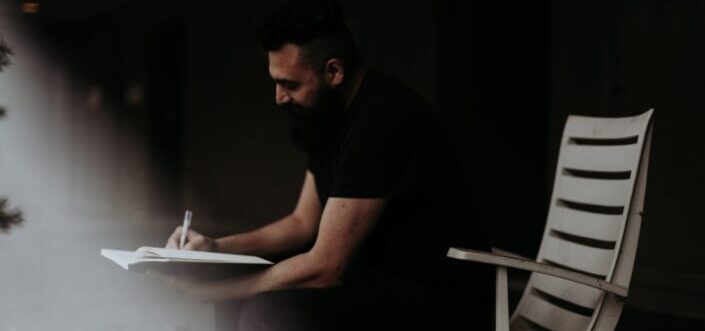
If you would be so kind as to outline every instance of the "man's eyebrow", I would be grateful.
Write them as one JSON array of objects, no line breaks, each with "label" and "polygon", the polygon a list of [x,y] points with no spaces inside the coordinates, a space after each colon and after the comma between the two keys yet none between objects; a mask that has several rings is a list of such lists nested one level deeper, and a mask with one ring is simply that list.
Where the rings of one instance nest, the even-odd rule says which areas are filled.
[{"label": "man's eyebrow", "polygon": [[293,84],[297,84],[300,82],[284,78],[273,78],[273,81],[278,84],[288,85]]}]

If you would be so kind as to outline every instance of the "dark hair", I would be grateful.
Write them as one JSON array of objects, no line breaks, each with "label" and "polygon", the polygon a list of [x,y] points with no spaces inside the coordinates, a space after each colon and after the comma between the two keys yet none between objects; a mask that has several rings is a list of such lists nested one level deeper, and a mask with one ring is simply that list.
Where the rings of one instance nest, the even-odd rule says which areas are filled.
[{"label": "dark hair", "polygon": [[255,25],[255,35],[264,49],[268,51],[275,51],[280,49],[286,44],[294,44],[303,48],[305,56],[311,65],[322,70],[329,59],[334,58],[339,58],[347,70],[354,71],[358,65],[359,57],[356,45],[351,33],[344,21],[339,4],[332,0],[288,0],[258,19]]}]

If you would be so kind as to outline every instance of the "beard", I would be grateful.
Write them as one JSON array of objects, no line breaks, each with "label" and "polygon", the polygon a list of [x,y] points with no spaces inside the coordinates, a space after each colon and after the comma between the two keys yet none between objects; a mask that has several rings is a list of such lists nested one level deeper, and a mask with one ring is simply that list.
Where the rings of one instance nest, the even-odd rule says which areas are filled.
[{"label": "beard", "polygon": [[344,103],[340,92],[325,86],[316,96],[311,107],[306,107],[293,103],[289,103],[277,106],[289,115],[289,126],[292,143],[298,148],[307,153],[310,153],[319,151],[335,142],[340,129],[343,107]]}]

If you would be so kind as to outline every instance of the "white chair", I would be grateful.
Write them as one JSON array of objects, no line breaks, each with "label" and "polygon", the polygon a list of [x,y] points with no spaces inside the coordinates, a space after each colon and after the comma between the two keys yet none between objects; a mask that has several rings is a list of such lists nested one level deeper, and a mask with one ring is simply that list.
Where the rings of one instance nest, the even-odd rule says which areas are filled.
[{"label": "white chair", "polygon": [[[570,116],[564,129],[547,222],[536,261],[513,256],[450,247],[447,257],[496,265],[497,269],[495,330],[615,330],[629,289],[641,224],[651,136],[653,109],[637,116],[620,118],[606,118]],[[507,301],[507,267],[532,271],[526,287],[510,320]]]}]

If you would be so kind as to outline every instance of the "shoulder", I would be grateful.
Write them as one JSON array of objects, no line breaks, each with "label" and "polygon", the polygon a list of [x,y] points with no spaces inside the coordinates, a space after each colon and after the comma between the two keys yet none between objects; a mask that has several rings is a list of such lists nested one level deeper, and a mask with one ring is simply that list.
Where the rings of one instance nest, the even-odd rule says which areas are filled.
[{"label": "shoulder", "polygon": [[380,72],[372,71],[367,74],[359,92],[359,106],[368,108],[381,107],[386,107],[389,111],[385,113],[394,113],[393,110],[403,111],[405,109],[413,108],[419,110],[431,110],[430,104],[417,92],[397,79]]},{"label": "shoulder", "polygon": [[433,117],[434,113],[430,105],[421,95],[398,80],[378,72],[370,72],[366,76],[346,116],[346,131],[345,136],[356,135],[366,133],[375,133],[391,135],[396,134],[407,134],[423,125],[429,118]]}]

